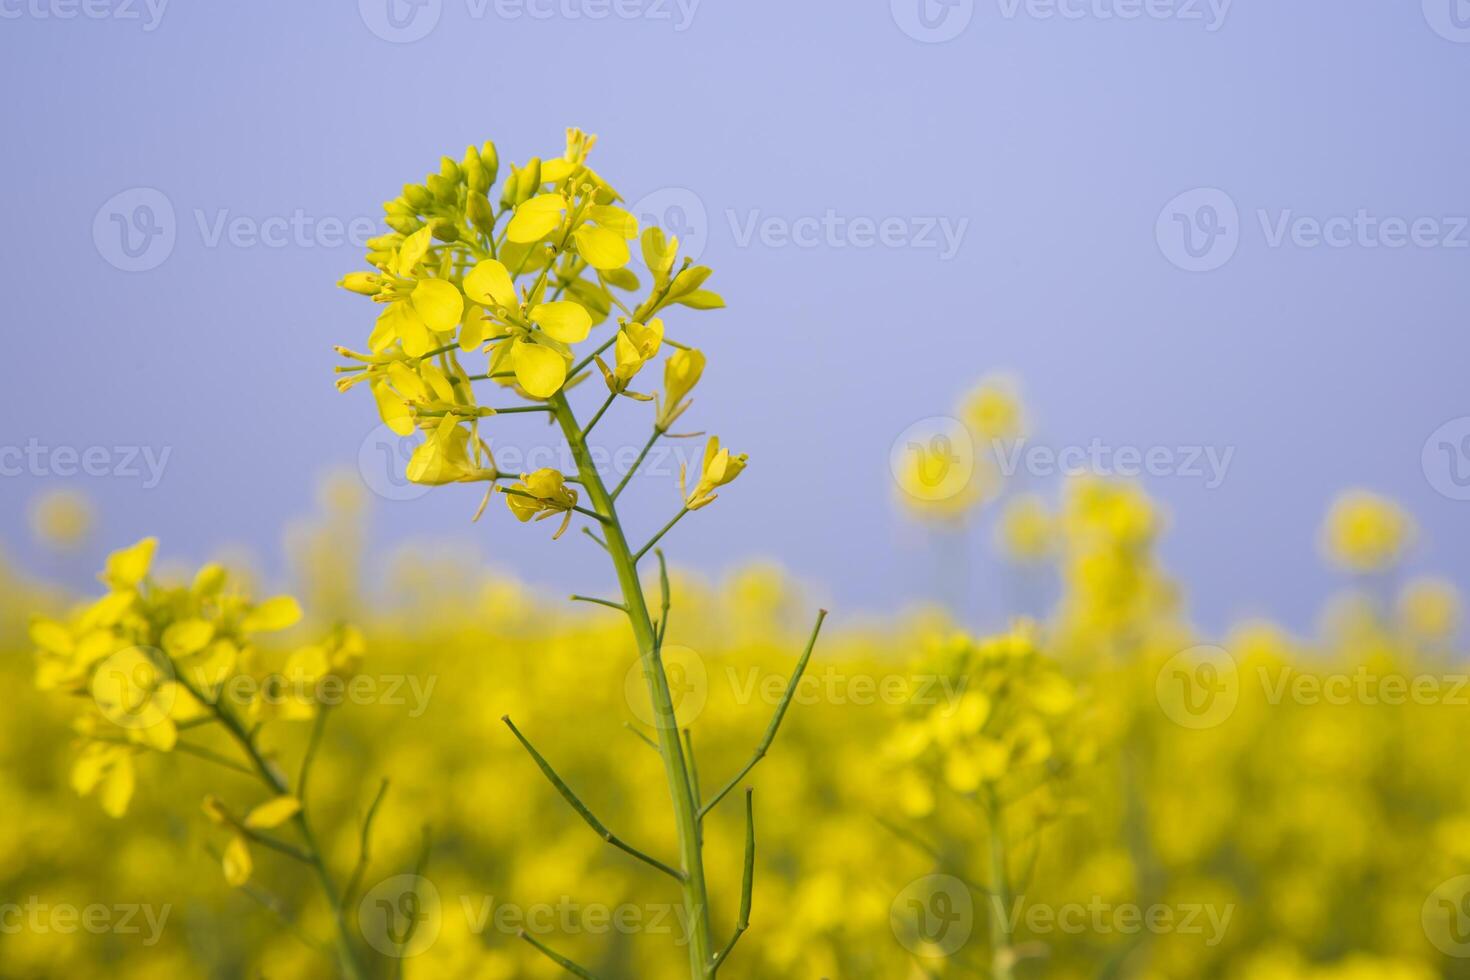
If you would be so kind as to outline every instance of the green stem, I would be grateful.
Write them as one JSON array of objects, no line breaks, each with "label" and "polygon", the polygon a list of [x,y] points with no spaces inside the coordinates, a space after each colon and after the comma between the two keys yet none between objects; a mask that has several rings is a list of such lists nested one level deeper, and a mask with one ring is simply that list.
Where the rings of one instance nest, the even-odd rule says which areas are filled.
[{"label": "green stem", "polygon": [[989,848],[992,908],[990,918],[992,953],[992,977],[996,980],[1011,980],[1013,956],[1009,919],[1011,895],[1001,808],[993,792],[987,790],[984,801],[984,807],[989,823]]},{"label": "green stem", "polygon": [[[320,850],[303,808],[292,818],[305,844],[305,855],[317,878],[325,899],[332,910],[336,934],[339,963],[346,980],[366,980],[367,976],[361,964],[340,904],[339,894],[321,856]],[[206,697],[181,675],[177,675],[180,682],[196,700],[208,707],[245,753],[263,782],[278,795],[289,795],[291,791],[285,780],[260,753],[249,733],[234,715],[216,700]]]},{"label": "green stem", "polygon": [[688,947],[691,980],[703,980],[710,975],[714,952],[710,932],[708,895],[699,838],[699,819],[672,698],[653,624],[638,576],[636,562],[623,531],[612,500],[593,461],[565,395],[559,392],[550,403],[571,448],[591,504],[602,517],[609,554],[614,564],[637,645],[657,722],[657,737],[673,806],[684,880],[682,886],[685,909],[691,932]]}]

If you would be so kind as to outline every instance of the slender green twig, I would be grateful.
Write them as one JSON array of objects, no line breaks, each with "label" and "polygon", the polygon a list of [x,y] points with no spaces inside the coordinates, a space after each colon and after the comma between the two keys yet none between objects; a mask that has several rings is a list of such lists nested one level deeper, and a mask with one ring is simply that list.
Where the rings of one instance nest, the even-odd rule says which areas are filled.
[{"label": "slender green twig", "polygon": [[708,974],[713,978],[749,925],[753,887],[755,844],[753,817],[753,789],[746,788],[746,839],[742,880],[742,887],[739,912],[734,932],[724,948],[713,960]]},{"label": "slender green twig", "polygon": [[608,551],[607,543],[600,537],[589,527],[584,525],[580,530],[601,547],[604,551]]},{"label": "slender green twig", "polygon": [[765,755],[773,741],[811,656],[827,612],[820,609],[812,634],[762,739],[751,758],[733,778],[700,809],[699,814],[701,819],[716,806],[729,792],[735,788]]},{"label": "slender green twig", "polygon": [[310,772],[323,737],[330,708],[325,705],[319,705],[313,721],[312,729],[298,775],[296,797],[304,809],[307,800],[306,796]]},{"label": "slender green twig", "polygon": [[649,452],[662,434],[663,430],[656,425],[651,435],[634,461],[616,486],[611,492],[610,497],[614,502],[636,473]]},{"label": "slender green twig", "polygon": [[[178,741],[174,744],[174,750],[206,760],[238,773],[254,778],[257,774],[253,770],[205,747]],[[148,746],[141,746],[127,739],[95,735],[90,737],[91,741],[134,747],[152,748]]]},{"label": "slender green twig", "polygon": [[574,594],[570,596],[570,600],[591,603],[605,606],[626,613],[627,609],[626,605],[612,600]]},{"label": "slender green twig", "polygon": [[690,512],[690,508],[685,506],[639,550],[632,556],[635,563],[639,560],[670,530],[686,515]]},{"label": "slender green twig", "polygon": [[593,429],[611,406],[617,397],[617,392],[609,393],[607,398],[589,422],[583,427],[583,434],[584,438],[590,435]]},{"label": "slender green twig", "polygon": [[[427,823],[422,829],[422,845],[413,872],[416,889],[417,882],[424,879],[432,849],[432,835]],[[416,933],[421,916],[411,916],[404,940],[399,945],[400,949],[407,948]],[[407,956],[400,956],[395,958],[392,970],[393,980],[401,980]]]},{"label": "slender green twig", "polygon": [[595,358],[604,352],[615,343],[617,335],[616,331],[611,337],[594,351],[580,361],[569,370],[567,377],[572,378],[579,374],[594,361]]},{"label": "slender green twig", "polygon": [[585,980],[598,980],[593,974],[573,961],[557,953],[528,933],[525,929],[521,929],[518,934],[520,938],[524,940],[538,950],[544,955],[570,973]]},{"label": "slender green twig", "polygon": [[684,874],[667,864],[628,844],[611,832],[592,813],[519,730],[507,715],[502,720],[532,757],[536,764],[565,800],[592,829],[608,843],[635,858],[671,876],[680,881],[684,881]]},{"label": "slender green twig", "polygon": [[385,777],[380,783],[378,790],[366,812],[361,828],[359,846],[359,857],[344,889],[340,904],[343,909],[350,907],[354,896],[360,886],[370,861],[370,847],[371,831],[375,817],[389,787],[389,780]]},{"label": "slender green twig", "polygon": [[657,625],[656,640],[657,649],[662,650],[667,630],[671,604],[671,592],[666,559],[662,549],[654,549],[659,564],[660,578],[660,617]]},{"label": "slender green twig", "polygon": [[631,723],[624,721],[623,727],[642,741],[656,752],[659,752],[659,744],[640,731]]}]

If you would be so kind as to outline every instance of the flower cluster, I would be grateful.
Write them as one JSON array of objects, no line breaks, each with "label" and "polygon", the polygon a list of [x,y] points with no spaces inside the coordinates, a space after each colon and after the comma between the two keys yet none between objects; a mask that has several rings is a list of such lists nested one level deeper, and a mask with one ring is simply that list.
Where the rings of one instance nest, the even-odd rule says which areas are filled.
[{"label": "flower cluster", "polygon": [[[668,337],[663,316],[673,306],[707,310],[724,306],[721,296],[703,287],[712,271],[678,255],[679,240],[626,211],[616,190],[586,163],[596,137],[571,128],[563,156],[512,166],[494,195],[500,160],[494,143],[468,148],[461,161],[443,157],[440,169],[384,205],[391,233],[370,240],[367,260],[374,270],[350,273],[339,284],[382,305],[365,352],[337,348],[351,363],[338,368],[340,389],[367,384],[384,423],[402,437],[421,430],[425,437],[406,466],[408,480],[430,485],[515,479],[498,471],[480,420],[502,413],[549,411],[549,402],[584,380],[595,363],[611,399],[620,396],[646,402],[658,396],[633,389],[644,369],[669,349],[656,425],[663,434],[686,408],[706,362],[702,353]],[[551,475],[523,475],[506,502],[519,520],[571,512],[576,493],[551,488]],[[475,382],[521,398],[518,406],[481,405]],[[585,356],[576,349],[611,319],[613,329]],[[648,283],[631,268],[636,241]]]}]

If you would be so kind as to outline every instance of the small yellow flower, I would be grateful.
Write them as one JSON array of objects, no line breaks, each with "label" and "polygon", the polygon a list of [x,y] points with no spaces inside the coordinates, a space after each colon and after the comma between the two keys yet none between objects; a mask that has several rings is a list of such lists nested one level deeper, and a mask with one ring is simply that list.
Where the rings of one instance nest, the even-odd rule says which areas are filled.
[{"label": "small yellow flower", "polygon": [[623,394],[640,401],[649,401],[653,396],[627,391],[628,386],[649,360],[656,356],[662,344],[664,330],[662,320],[653,318],[647,325],[635,322],[625,323],[615,339],[615,366],[610,369],[599,355],[596,360],[609,390],[614,394]]},{"label": "small yellow flower", "polygon": [[568,527],[578,499],[577,490],[565,485],[565,476],[555,469],[543,468],[529,474],[522,474],[521,481],[510,488],[501,490],[506,494],[508,507],[518,520],[524,523],[533,519],[542,520],[558,513],[564,514],[563,522],[553,536],[553,540],[560,537]]},{"label": "small yellow flower", "polygon": [[1325,523],[1323,537],[1324,548],[1330,560],[1347,570],[1364,573],[1386,570],[1396,564],[1412,538],[1414,531],[1412,519],[1393,501],[1365,491],[1350,491],[1339,496],[1331,506]]},{"label": "small yellow flower", "polygon": [[667,361],[665,367],[665,391],[663,403],[658,415],[657,426],[662,431],[666,431],[673,423],[692,404],[686,399],[701,378],[706,359],[701,351],[691,348],[677,350]]},{"label": "small yellow flower", "polygon": [[965,398],[961,411],[963,419],[981,441],[1016,439],[1023,435],[1025,427],[1024,410],[1013,380],[1003,377],[986,377]]},{"label": "small yellow flower", "polygon": [[1035,494],[1022,494],[1010,500],[1002,512],[997,530],[997,536],[1001,549],[1013,561],[1027,563],[1042,561],[1054,552],[1057,539],[1057,522],[1040,496]]},{"label": "small yellow flower", "polygon": [[1404,587],[1397,600],[1398,615],[1405,628],[1416,637],[1436,641],[1450,640],[1459,628],[1462,612],[1462,605],[1458,591],[1452,583],[1438,578],[1418,578]]},{"label": "small yellow flower", "polygon": [[85,540],[95,525],[95,511],[88,497],[80,491],[72,489],[60,489],[43,494],[33,503],[31,511],[31,525],[35,534],[45,545],[60,550],[73,550]]},{"label": "small yellow flower", "polygon": [[710,438],[706,446],[700,478],[692,491],[685,492],[686,474],[681,466],[680,490],[685,493],[685,506],[690,510],[697,510],[718,499],[714,491],[737,478],[747,465],[748,458],[746,454],[732,455],[728,449],[720,446],[719,438],[715,436]]}]

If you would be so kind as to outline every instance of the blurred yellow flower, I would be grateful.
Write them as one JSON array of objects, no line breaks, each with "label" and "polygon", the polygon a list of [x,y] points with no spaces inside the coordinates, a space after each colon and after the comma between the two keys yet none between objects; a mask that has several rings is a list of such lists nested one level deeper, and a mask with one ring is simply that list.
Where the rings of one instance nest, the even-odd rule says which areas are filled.
[{"label": "blurred yellow flower", "polygon": [[38,496],[31,506],[31,527],[37,538],[44,544],[58,550],[71,550],[82,544],[94,528],[96,520],[95,508],[85,493],[72,488],[64,488],[46,492]]},{"label": "blurred yellow flower", "polygon": [[1415,527],[1410,517],[1393,501],[1369,492],[1359,490],[1342,493],[1331,505],[1323,529],[1323,547],[1329,559],[1346,570],[1361,573],[1383,571],[1397,564],[1413,537]]}]

